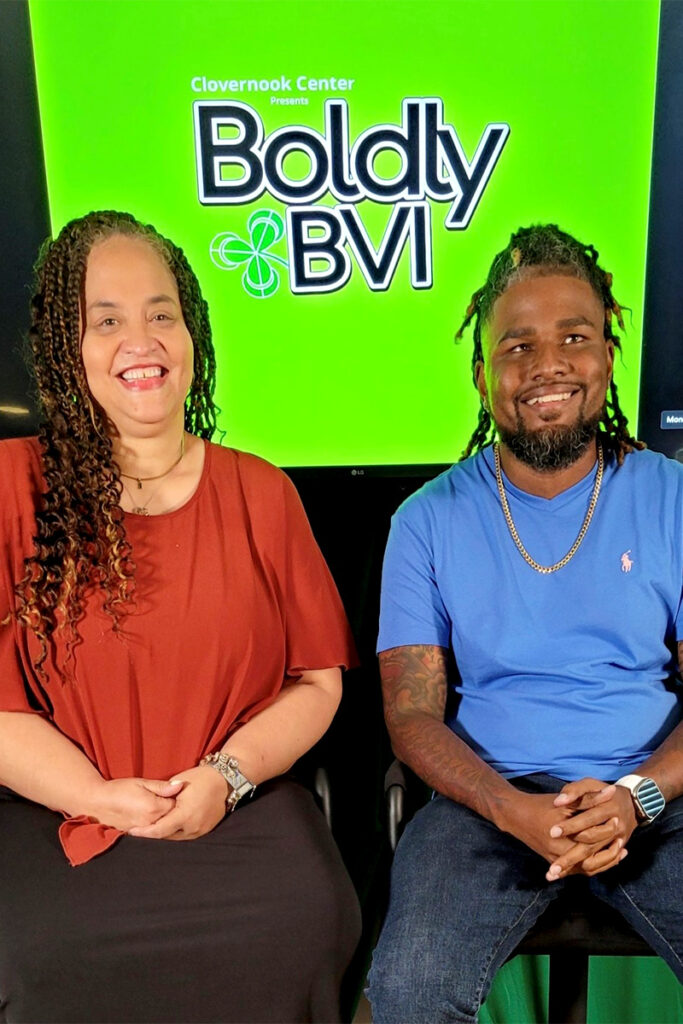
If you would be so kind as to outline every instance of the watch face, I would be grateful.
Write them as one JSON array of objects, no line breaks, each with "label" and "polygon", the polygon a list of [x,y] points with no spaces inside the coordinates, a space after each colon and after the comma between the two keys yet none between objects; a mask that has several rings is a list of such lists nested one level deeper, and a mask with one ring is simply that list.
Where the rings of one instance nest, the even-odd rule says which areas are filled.
[{"label": "watch face", "polygon": [[238,771],[231,767],[230,767],[226,774],[232,788],[236,790],[242,786],[246,780],[244,776]]},{"label": "watch face", "polygon": [[652,821],[663,809],[665,805],[665,800],[658,786],[652,779],[645,778],[638,786],[634,794],[647,821]]}]

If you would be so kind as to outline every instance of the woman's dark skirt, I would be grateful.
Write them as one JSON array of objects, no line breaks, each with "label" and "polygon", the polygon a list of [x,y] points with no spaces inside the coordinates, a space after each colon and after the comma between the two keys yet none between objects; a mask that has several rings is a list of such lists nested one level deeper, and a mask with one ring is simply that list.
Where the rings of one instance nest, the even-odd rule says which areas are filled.
[{"label": "woman's dark skirt", "polygon": [[339,985],[360,933],[357,899],[326,824],[311,795],[294,781],[280,779],[267,784],[208,835],[192,841],[155,841],[123,836],[112,849],[75,869],[68,864],[56,835],[61,816],[6,792],[0,798],[0,1022],[236,1022],[240,1023],[339,1022]]}]

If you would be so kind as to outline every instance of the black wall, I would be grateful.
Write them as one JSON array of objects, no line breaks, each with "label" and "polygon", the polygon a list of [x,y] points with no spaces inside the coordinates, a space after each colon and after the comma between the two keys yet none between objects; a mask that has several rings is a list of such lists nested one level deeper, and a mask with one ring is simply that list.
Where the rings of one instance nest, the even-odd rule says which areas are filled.
[{"label": "black wall", "polygon": [[[639,435],[650,447],[683,461],[683,67],[683,4],[678,0],[663,0],[661,13],[647,263],[643,356],[640,391]],[[665,411],[680,412],[681,422],[677,429],[661,429],[661,416]],[[618,174],[618,144],[613,151],[615,158],[615,175]]]},{"label": "black wall", "polygon": [[0,159],[0,437],[20,436],[35,432],[36,420],[33,402],[29,394],[29,380],[21,354],[22,342],[28,327],[28,308],[33,264],[40,244],[49,232],[48,204],[27,4],[22,0],[2,0],[0,8]]}]

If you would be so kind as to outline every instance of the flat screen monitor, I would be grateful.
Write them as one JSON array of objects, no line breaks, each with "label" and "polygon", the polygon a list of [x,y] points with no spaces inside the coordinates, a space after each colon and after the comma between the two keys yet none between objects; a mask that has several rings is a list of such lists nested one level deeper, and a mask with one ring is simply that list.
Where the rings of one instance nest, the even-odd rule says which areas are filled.
[{"label": "flat screen monitor", "polygon": [[322,0],[318,3],[283,0],[114,0],[29,0],[52,231],[91,209],[122,209],[153,225],[184,247],[209,301],[218,358],[218,397],[224,441],[286,466],[392,466],[449,463],[457,459],[475,425],[478,400],[471,381],[471,339],[455,345],[454,334],[494,255],[519,225],[550,221],[598,247],[602,264],[613,273],[617,298],[631,309],[618,378],[623,407],[636,427],[659,13],[657,0],[543,0],[502,4],[499,0]]}]

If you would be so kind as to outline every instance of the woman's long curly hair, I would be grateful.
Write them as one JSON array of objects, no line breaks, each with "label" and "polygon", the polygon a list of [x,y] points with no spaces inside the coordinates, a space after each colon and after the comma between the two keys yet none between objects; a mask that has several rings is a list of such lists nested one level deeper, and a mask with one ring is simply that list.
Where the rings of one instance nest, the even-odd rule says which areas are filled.
[{"label": "woman's long curly hair", "polygon": [[109,421],[89,392],[81,355],[85,280],[88,258],[93,246],[116,234],[146,240],[167,264],[177,284],[183,316],[194,345],[193,381],[185,405],[185,430],[209,440],[216,428],[215,362],[208,311],[196,277],[181,249],[148,225],[140,224],[131,214],[100,210],[69,222],[54,240],[48,239],[42,247],[35,268],[36,279],[31,303],[30,354],[41,412],[39,437],[46,490],[36,514],[35,552],[25,560],[25,576],[17,587],[17,620],[36,635],[41,648],[34,665],[41,677],[51,636],[57,628],[65,633],[67,654],[73,654],[86,589],[95,586],[104,591],[104,608],[111,618],[113,631],[119,631],[122,616],[129,610],[134,587],[134,568],[119,501],[121,490],[119,470],[113,456]]},{"label": "woman's long curly hair", "polygon": [[[521,228],[512,234],[508,245],[494,258],[485,283],[473,295],[464,320],[455,336],[458,341],[474,319],[472,371],[476,386],[476,366],[484,360],[482,345],[482,329],[489,318],[496,300],[514,283],[535,276],[549,276],[555,274],[575,277],[589,284],[604,307],[604,338],[621,351],[620,338],[613,332],[613,320],[624,331],[623,310],[612,293],[612,275],[599,265],[599,254],[593,245],[585,245],[553,224]],[[619,404],[617,386],[611,379],[601,424],[600,440],[605,450],[613,452],[620,465],[628,452],[645,447],[644,443],[635,439],[628,430],[628,422]],[[495,437],[495,426],[489,412],[482,403],[476,427],[461,457],[465,459],[488,444]]]}]

